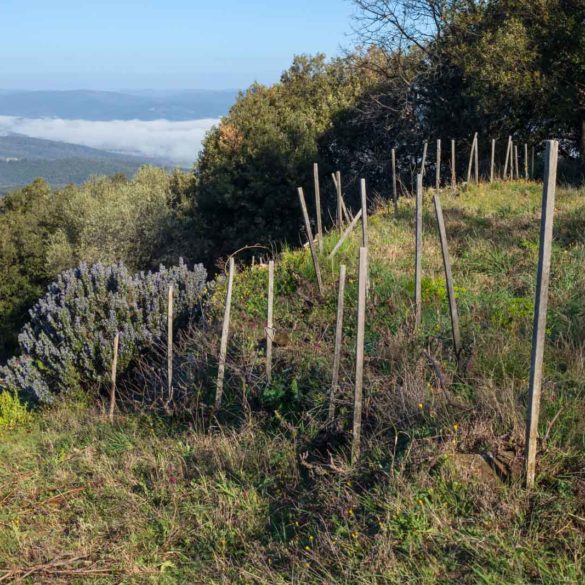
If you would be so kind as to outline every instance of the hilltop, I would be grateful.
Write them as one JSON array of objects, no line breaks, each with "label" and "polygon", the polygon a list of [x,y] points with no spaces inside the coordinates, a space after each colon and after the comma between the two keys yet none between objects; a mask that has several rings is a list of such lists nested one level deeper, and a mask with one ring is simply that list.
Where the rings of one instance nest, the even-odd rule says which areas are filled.
[{"label": "hilltop", "polygon": [[0,193],[9,191],[32,182],[38,178],[42,178],[55,188],[62,187],[70,183],[81,184],[92,176],[122,173],[131,177],[142,165],[159,163],[159,160],[124,155],[74,144],[29,137],[14,133],[0,134]]},{"label": "hilltop", "polygon": [[[442,197],[465,350],[460,370],[455,366],[437,230],[429,192],[424,199],[423,324],[415,336],[412,331],[414,243],[412,199],[401,199],[397,212],[381,202],[370,218],[370,284],[367,313],[363,459],[355,469],[348,466],[353,386],[359,228],[332,261],[326,258],[339,236],[333,231],[326,237],[321,261],[326,294],[319,300],[308,250],[285,250],[276,262],[275,328],[282,341],[275,349],[274,378],[268,385],[264,373],[267,266],[239,267],[235,281],[224,405],[217,418],[209,418],[226,284],[223,275],[211,286],[202,322],[185,330],[177,340],[174,366],[178,390],[189,389],[189,404],[173,420],[158,412],[122,410],[112,426],[87,397],[67,396],[39,413],[17,416],[4,407],[2,422],[16,421],[0,440],[1,482],[0,564],[6,580],[24,577],[35,583],[405,583],[578,583],[584,579],[583,548],[585,521],[584,388],[585,287],[584,190],[560,189],[557,195],[537,489],[528,494],[520,480],[542,186],[522,181],[474,186],[455,195],[445,190]],[[341,387],[337,397],[335,425],[326,426],[337,296],[336,283],[341,262],[348,267]],[[164,367],[164,356],[145,370],[146,383],[161,384],[156,372]]]}]

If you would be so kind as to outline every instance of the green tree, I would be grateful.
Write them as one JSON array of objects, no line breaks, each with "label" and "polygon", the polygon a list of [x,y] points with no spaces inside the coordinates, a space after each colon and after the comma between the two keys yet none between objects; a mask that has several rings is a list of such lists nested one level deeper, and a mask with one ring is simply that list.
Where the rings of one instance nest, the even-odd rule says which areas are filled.
[{"label": "green tree", "polygon": [[311,163],[319,161],[318,138],[332,126],[333,116],[352,105],[362,89],[363,81],[344,58],[327,63],[323,54],[315,57],[297,57],[278,83],[270,87],[255,84],[239,97],[229,113],[207,137],[197,165],[197,211],[206,241],[206,252],[210,256],[224,255],[248,244],[287,240],[297,244],[300,213],[295,187],[311,185]]}]

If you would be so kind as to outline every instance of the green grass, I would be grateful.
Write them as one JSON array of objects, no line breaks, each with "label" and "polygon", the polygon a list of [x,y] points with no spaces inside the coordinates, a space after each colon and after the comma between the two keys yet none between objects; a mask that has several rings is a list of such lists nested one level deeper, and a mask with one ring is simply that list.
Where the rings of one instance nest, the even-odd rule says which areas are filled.
[{"label": "green grass", "polygon": [[[111,426],[96,406],[74,397],[27,417],[7,401],[0,429],[0,569],[6,580],[28,583],[395,583],[571,584],[584,582],[585,492],[585,190],[558,190],[543,394],[537,488],[528,494],[515,471],[506,481],[464,472],[460,454],[512,454],[521,465],[538,241],[541,186],[522,182],[476,187],[455,196],[445,192],[442,197],[465,348],[464,367],[458,370],[453,358],[440,251],[430,196],[424,200],[423,327],[412,336],[413,204],[403,199],[397,213],[381,210],[370,219],[370,289],[366,335],[366,371],[363,456],[357,468],[349,464],[359,229],[331,262],[325,257],[335,244],[335,233],[326,238],[322,267],[327,296],[318,301],[309,252],[286,250],[276,266],[275,326],[288,335],[285,346],[275,348],[274,383],[268,385],[262,374],[267,271],[262,265],[237,273],[224,407],[219,421],[189,423],[148,413],[125,412]],[[332,357],[339,263],[348,265],[343,356],[335,425],[325,428]],[[176,349],[189,365],[217,351],[218,327],[188,333]],[[217,283],[206,311],[212,322],[222,315],[225,284]],[[202,386],[207,401],[213,393],[213,366]]]}]

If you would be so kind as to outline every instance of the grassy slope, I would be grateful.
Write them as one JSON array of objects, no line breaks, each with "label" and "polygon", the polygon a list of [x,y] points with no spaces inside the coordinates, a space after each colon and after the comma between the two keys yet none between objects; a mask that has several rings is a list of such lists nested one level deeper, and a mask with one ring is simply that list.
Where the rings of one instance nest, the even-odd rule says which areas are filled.
[{"label": "grassy slope", "polygon": [[[585,192],[561,190],[558,195],[541,433],[546,437],[539,460],[538,488],[529,496],[516,481],[501,484],[463,476],[456,463],[456,453],[521,452],[529,360],[534,277],[538,250],[539,186],[521,183],[473,189],[457,198],[445,194],[443,201],[466,350],[465,367],[459,374],[453,364],[440,254],[430,199],[425,203],[424,322],[418,337],[410,336],[413,250],[411,201],[403,201],[396,216],[381,209],[371,220],[371,286],[368,312],[364,458],[358,470],[348,469],[358,233],[334,262],[322,261],[328,298],[316,303],[309,254],[287,251],[277,267],[276,327],[289,333],[289,344],[276,350],[275,381],[268,388],[261,377],[262,357],[258,350],[265,312],[266,269],[260,266],[238,275],[235,285],[233,332],[225,400],[225,425],[203,432],[173,425],[151,416],[126,415],[111,426],[91,407],[75,399],[34,416],[29,424],[4,433],[0,446],[0,565],[12,579],[32,571],[26,582],[45,583],[577,583],[584,581],[583,542],[585,531],[584,425],[585,335]],[[348,264],[346,342],[336,428],[328,433],[322,432],[330,372],[335,309],[335,276],[340,260]],[[221,314],[224,284],[216,286],[210,314]],[[430,354],[445,378],[445,389],[421,352]],[[242,418],[241,388],[245,386],[252,414]],[[206,334],[212,351],[217,341],[214,329]],[[184,353],[192,351],[194,339],[186,339]],[[332,249],[336,238],[329,236],[325,248]]]}]

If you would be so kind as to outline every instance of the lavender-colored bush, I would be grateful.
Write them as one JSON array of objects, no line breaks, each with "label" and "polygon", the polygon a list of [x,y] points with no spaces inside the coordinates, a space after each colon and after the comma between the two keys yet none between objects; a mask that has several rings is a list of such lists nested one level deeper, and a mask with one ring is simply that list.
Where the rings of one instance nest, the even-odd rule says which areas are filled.
[{"label": "lavender-colored bush", "polygon": [[6,385],[30,398],[50,403],[55,394],[79,389],[92,390],[109,381],[115,332],[120,332],[118,372],[123,372],[139,354],[166,338],[168,288],[172,284],[174,288],[174,313],[177,324],[187,321],[196,309],[206,282],[206,270],[199,264],[191,270],[181,261],[178,266],[166,268],[162,265],[158,271],[131,275],[122,263],[106,267],[99,263],[90,267],[85,264],[62,273],[30,312],[31,319],[18,337],[22,356],[10,360],[1,373]]}]

